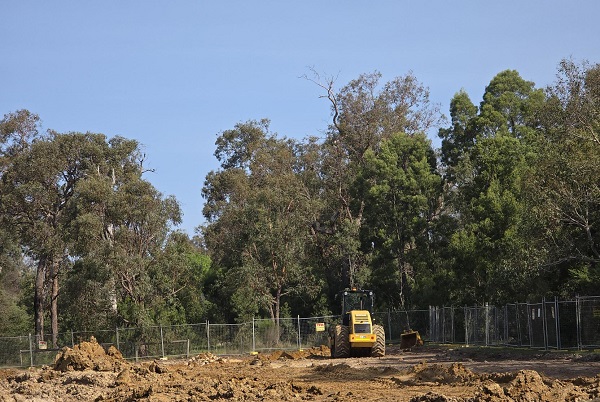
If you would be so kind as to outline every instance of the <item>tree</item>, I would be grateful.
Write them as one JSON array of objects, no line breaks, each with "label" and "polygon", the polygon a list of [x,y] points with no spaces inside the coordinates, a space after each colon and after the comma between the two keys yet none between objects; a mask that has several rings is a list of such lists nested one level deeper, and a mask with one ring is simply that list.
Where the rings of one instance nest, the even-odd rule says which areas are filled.
[{"label": "tree", "polygon": [[467,93],[462,90],[455,94],[450,104],[451,127],[446,129],[440,129],[438,135],[442,139],[441,150],[441,162],[446,170],[446,179],[448,183],[454,183],[456,179],[454,171],[459,165],[464,158],[468,158],[470,152],[475,143],[477,134],[473,123],[477,115],[478,108],[471,101]]},{"label": "tree", "polygon": [[308,250],[311,241],[309,229],[315,214],[315,199],[308,177],[316,175],[317,170],[310,168],[312,161],[311,147],[286,139],[278,139],[268,131],[268,121],[264,120],[260,122],[253,121],[237,124],[233,130],[226,131],[219,137],[215,154],[221,162],[221,171],[208,173],[203,192],[206,202],[204,214],[209,224],[204,229],[204,235],[214,263],[226,271],[225,275],[230,287],[229,293],[234,303],[233,308],[242,319],[264,310],[277,324],[281,314],[284,298],[290,298],[309,291],[314,285],[311,267],[306,265]]},{"label": "tree", "polygon": [[478,114],[466,95],[462,92],[454,96],[452,104],[452,127],[439,132],[443,139],[442,160],[446,165],[446,192],[447,213],[457,221],[452,232],[445,235],[450,239],[449,245],[453,258],[450,263],[454,265],[453,270],[462,286],[454,296],[454,300],[463,303],[512,300],[526,287],[535,271],[536,260],[529,255],[532,250],[523,230],[525,204],[523,182],[535,155],[539,122],[537,117],[544,100],[543,92],[535,88],[533,83],[522,79],[516,71],[506,70],[494,77],[486,89]]},{"label": "tree", "polygon": [[21,335],[27,332],[31,328],[32,318],[26,308],[21,302],[21,296],[23,288],[28,284],[28,274],[31,269],[27,265],[18,243],[12,235],[2,226],[0,229],[0,315],[4,318],[0,326],[0,334],[7,336],[12,336]]},{"label": "tree", "polygon": [[349,286],[365,286],[371,255],[360,248],[360,234],[365,206],[363,194],[355,193],[351,188],[368,152],[379,153],[382,142],[399,132],[414,135],[420,132],[425,132],[443,121],[438,105],[430,103],[428,90],[411,73],[380,85],[381,73],[375,72],[359,76],[335,93],[333,78],[323,82],[317,73],[311,80],[327,91],[327,97],[331,104],[333,119],[323,146],[323,182],[325,205],[315,225],[317,241],[321,256],[321,264],[327,267],[330,277],[332,293]]},{"label": "tree", "polygon": [[[540,152],[535,164],[536,169],[529,179],[531,213],[535,218],[536,228],[541,235],[539,247],[545,251],[544,271],[548,273],[549,287],[560,291],[566,296],[578,293],[596,294],[600,278],[598,267],[600,260],[600,236],[597,227],[600,221],[600,130],[600,65],[577,64],[571,60],[563,60],[560,64],[556,83],[547,89],[547,104],[542,112],[543,136],[539,144]],[[558,278],[561,284],[552,278]]]},{"label": "tree", "polygon": [[[148,182],[143,179],[143,158],[137,142],[118,137],[108,140],[103,134],[84,133],[61,134],[50,130],[43,138],[37,134],[38,117],[26,111],[20,111],[6,116],[1,125],[2,143],[2,219],[22,248],[37,264],[34,297],[34,308],[36,335],[44,339],[46,306],[50,305],[50,323],[53,344],[56,345],[59,321],[59,281],[67,285],[64,289],[72,299],[62,305],[69,314],[62,319],[68,323],[79,323],[85,327],[114,322],[118,313],[117,302],[124,303],[117,291],[127,292],[139,312],[140,299],[152,298],[152,285],[147,279],[164,243],[171,224],[177,224],[181,217],[175,198],[165,198]],[[139,294],[140,283],[145,283],[149,286]],[[127,322],[131,318],[125,314],[120,317]]]},{"label": "tree", "polygon": [[429,240],[432,222],[439,212],[438,202],[441,194],[441,178],[436,169],[436,160],[430,143],[423,134],[408,135],[403,133],[397,133],[381,143],[379,152],[367,151],[364,166],[358,177],[358,191],[364,195],[364,216],[362,228],[363,243],[369,248],[374,255],[373,281],[388,306],[407,308],[416,277],[417,254],[427,249],[425,245]]}]

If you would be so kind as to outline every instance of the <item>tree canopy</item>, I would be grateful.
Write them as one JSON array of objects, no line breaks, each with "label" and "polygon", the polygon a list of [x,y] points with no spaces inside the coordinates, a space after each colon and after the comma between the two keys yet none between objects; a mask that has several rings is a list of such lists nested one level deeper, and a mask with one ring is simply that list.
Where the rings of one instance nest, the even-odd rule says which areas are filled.
[{"label": "tree canopy", "polygon": [[[95,133],[42,131],[39,116],[25,109],[7,113],[0,122],[0,309],[7,318],[0,328],[1,334],[19,334],[33,327],[37,336],[55,339],[62,328],[97,329],[118,326],[194,323],[209,320],[236,322],[259,316],[278,321],[281,317],[338,313],[335,293],[352,286],[376,290],[378,308],[405,309],[430,305],[520,301],[543,296],[597,295],[600,279],[600,65],[562,60],[554,84],[541,89],[514,70],[501,71],[489,81],[478,104],[462,89],[450,100],[449,121],[429,99],[429,90],[411,73],[383,82],[380,72],[363,74],[336,90],[334,79],[322,80],[318,73],[308,80],[323,89],[333,117],[322,138],[293,139],[270,131],[269,119],[243,121],[218,134],[214,154],[220,166],[206,175],[202,192],[204,221],[193,238],[176,229],[182,215],[176,197],[162,195],[150,182],[138,141]],[[441,142],[438,150],[427,135],[436,129]]]}]

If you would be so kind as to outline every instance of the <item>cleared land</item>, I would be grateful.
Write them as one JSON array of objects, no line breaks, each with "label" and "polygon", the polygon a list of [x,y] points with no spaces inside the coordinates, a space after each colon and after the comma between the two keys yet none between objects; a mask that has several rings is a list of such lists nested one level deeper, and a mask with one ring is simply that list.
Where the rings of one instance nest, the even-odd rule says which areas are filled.
[{"label": "cleared land", "polygon": [[0,401],[203,401],[220,400],[243,401],[348,401],[352,400],[373,401],[573,401],[588,400],[600,397],[600,358],[594,353],[543,352],[478,348],[455,348],[426,345],[406,352],[390,346],[384,358],[368,358],[330,359],[328,347],[299,351],[221,358],[206,353],[189,359],[149,361],[138,363],[127,362],[114,347],[106,351],[94,341],[77,344],[74,349],[64,349],[57,356],[54,366],[21,370],[0,370]]}]

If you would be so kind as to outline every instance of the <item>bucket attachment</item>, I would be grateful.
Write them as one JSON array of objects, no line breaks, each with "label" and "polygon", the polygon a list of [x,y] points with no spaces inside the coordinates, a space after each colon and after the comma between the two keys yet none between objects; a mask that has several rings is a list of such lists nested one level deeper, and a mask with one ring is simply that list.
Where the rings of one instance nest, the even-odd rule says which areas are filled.
[{"label": "bucket attachment", "polygon": [[401,341],[400,348],[403,349],[409,349],[415,346],[422,346],[423,342],[420,336],[418,331],[407,331],[402,334],[401,335]]}]

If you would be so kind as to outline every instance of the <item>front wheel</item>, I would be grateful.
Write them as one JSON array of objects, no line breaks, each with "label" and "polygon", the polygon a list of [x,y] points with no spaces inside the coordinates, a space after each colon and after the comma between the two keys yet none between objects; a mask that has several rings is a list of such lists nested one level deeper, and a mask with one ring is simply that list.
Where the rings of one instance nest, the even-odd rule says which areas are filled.
[{"label": "front wheel", "polygon": [[350,355],[349,332],[348,327],[343,325],[336,325],[334,332],[334,340],[333,344],[332,357],[337,358],[346,358]]},{"label": "front wheel", "polygon": [[381,357],[385,356],[385,332],[383,326],[379,325],[373,325],[373,332],[376,336],[376,340],[375,344],[371,347],[371,357]]}]

